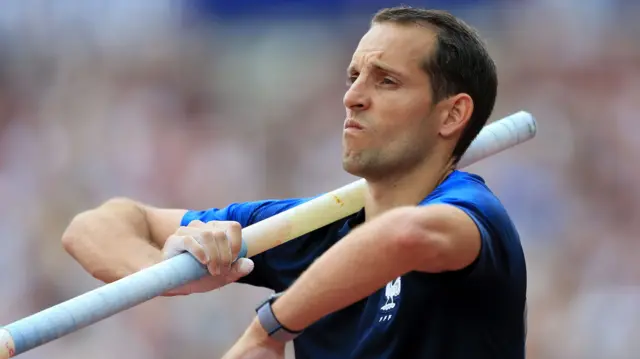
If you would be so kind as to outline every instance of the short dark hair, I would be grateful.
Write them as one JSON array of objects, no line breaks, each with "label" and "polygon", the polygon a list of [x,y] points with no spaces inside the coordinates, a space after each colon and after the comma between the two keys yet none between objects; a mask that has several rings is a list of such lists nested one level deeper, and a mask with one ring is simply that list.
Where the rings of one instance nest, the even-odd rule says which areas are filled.
[{"label": "short dark hair", "polygon": [[495,64],[476,30],[446,11],[422,9],[404,6],[383,9],[376,13],[372,19],[371,24],[390,23],[405,25],[414,24],[434,28],[437,37],[435,51],[425,60],[423,68],[430,77],[434,103],[459,93],[467,93],[473,100],[474,108],[471,116],[452,154],[456,163],[465,152],[487,122],[494,108],[498,82]]}]

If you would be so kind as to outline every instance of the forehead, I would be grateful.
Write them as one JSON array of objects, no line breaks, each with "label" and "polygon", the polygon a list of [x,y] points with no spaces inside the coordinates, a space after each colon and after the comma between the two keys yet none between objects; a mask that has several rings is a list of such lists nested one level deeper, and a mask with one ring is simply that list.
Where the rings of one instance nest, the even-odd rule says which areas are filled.
[{"label": "forehead", "polygon": [[434,31],[426,27],[412,24],[402,25],[387,23],[381,24],[374,24],[362,38],[359,43],[357,48],[353,54],[352,63],[362,65],[367,62],[373,60],[383,61],[391,66],[398,67],[403,67],[408,70],[412,68],[415,69],[420,69],[423,62],[432,52],[436,38]]}]

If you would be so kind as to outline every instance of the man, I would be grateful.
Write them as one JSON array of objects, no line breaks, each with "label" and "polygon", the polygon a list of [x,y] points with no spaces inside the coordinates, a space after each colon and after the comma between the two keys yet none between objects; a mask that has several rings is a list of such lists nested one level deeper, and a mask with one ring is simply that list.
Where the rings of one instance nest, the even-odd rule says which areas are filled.
[{"label": "man", "polygon": [[348,68],[348,89],[343,99],[346,110],[343,137],[343,166],[347,172],[367,179],[369,188],[363,211],[249,259],[233,261],[240,249],[241,228],[303,203],[306,199],[271,200],[232,204],[224,208],[195,211],[155,208],[127,199],[117,199],[75,217],[62,239],[66,249],[94,276],[108,283],[185,250],[207,265],[213,276],[185,286],[167,295],[205,292],[234,281],[270,288],[279,293],[258,307],[256,318],[224,358],[282,358],[286,341],[293,340],[297,359],[314,358],[524,358],[525,348],[526,265],[519,237],[505,209],[478,176],[456,170],[454,166],[491,115],[496,95],[497,78],[494,64],[475,32],[461,21],[444,12],[401,7],[379,11],[359,44]]}]

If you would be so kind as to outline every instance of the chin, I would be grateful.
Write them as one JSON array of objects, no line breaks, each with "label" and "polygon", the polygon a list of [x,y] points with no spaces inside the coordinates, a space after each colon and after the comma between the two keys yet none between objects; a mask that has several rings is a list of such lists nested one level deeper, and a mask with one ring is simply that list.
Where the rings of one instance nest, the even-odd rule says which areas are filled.
[{"label": "chin", "polygon": [[371,172],[371,168],[367,164],[355,158],[344,157],[342,163],[343,170],[352,175],[363,178],[366,177],[369,172]]},{"label": "chin", "polygon": [[348,158],[343,158],[342,163],[343,170],[352,175],[356,176],[360,176],[361,169],[359,168],[362,166],[358,166],[358,163],[352,159]]}]

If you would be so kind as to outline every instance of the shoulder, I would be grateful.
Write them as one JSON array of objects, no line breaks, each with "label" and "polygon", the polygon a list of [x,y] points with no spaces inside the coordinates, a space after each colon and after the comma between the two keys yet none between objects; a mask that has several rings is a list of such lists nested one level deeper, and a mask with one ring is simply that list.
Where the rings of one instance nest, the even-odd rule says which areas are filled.
[{"label": "shoulder", "polygon": [[482,203],[487,201],[491,202],[498,201],[497,197],[495,196],[482,177],[476,174],[456,170],[449,175],[422,203],[431,203],[446,200],[452,200],[456,198],[461,201],[469,201]]},{"label": "shoulder", "polygon": [[421,205],[442,204],[451,205],[463,211],[473,220],[480,234],[481,244],[481,250],[475,263],[467,269],[475,268],[484,272],[491,271],[524,272],[524,255],[518,231],[508,212],[497,196],[490,189],[482,177],[467,172],[455,171],[423,201]]},{"label": "shoulder", "polygon": [[503,229],[510,234],[517,235],[517,232],[511,218],[503,204],[488,186],[482,177],[478,175],[466,172],[459,171],[455,171],[423,201],[420,205],[441,204],[447,204],[455,206],[459,208],[471,216],[474,221],[479,221],[483,222],[482,224]]},{"label": "shoulder", "polygon": [[313,197],[307,198],[273,199],[245,202],[233,203],[223,207],[215,207],[199,210],[188,210],[182,218],[181,225],[185,226],[194,220],[199,220],[203,222],[216,221],[234,221],[238,222],[245,227],[270,217],[306,202],[312,199]]}]

